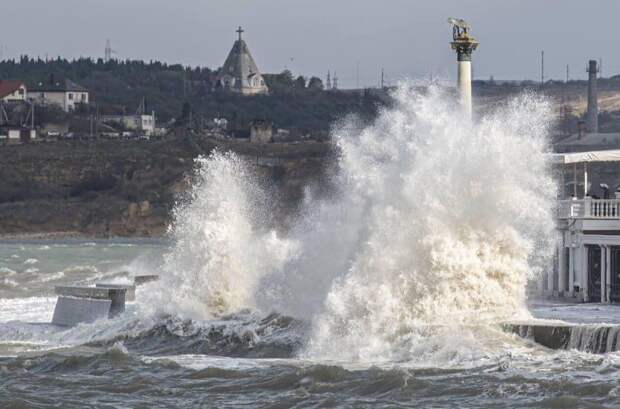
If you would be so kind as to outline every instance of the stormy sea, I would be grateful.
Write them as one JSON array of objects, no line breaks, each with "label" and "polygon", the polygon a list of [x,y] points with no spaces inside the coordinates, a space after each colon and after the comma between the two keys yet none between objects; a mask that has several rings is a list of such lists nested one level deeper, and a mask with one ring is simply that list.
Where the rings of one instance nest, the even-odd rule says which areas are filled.
[{"label": "stormy sea", "polygon": [[[461,116],[453,101],[437,86],[421,94],[404,84],[394,93],[395,103],[364,129],[345,120],[331,131],[339,153],[330,196],[315,197],[308,191],[294,225],[282,230],[272,211],[276,196],[238,155],[220,152],[197,159],[193,187],[177,204],[167,238],[155,239],[0,241],[0,408],[303,408],[334,407],[365,408],[422,407],[620,407],[620,353],[593,354],[583,350],[551,350],[501,330],[503,321],[533,319],[527,296],[528,284],[550,265],[555,241],[553,212],[556,188],[548,161],[547,133],[552,110],[546,100],[530,95],[521,96],[472,123]],[[141,274],[158,274],[161,280],[138,287],[135,299],[119,317],[68,327],[50,325],[55,304],[54,285],[89,285],[99,281],[126,283]]]}]

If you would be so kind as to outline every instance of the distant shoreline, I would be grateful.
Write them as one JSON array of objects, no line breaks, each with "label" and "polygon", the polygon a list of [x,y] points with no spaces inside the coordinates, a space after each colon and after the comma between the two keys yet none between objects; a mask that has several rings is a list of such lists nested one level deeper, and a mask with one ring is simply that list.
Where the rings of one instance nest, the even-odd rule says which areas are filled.
[{"label": "distant shoreline", "polygon": [[68,239],[87,240],[102,240],[125,239],[130,240],[151,239],[156,240],[165,238],[165,235],[149,236],[111,236],[89,235],[76,231],[58,231],[56,232],[45,232],[23,233],[0,234],[0,241],[38,240]]}]

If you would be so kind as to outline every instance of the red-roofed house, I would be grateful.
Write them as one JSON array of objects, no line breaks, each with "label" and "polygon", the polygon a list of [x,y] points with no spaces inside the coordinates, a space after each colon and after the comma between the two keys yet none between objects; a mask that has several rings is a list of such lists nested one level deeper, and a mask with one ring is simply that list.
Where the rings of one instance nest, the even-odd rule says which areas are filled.
[{"label": "red-roofed house", "polygon": [[17,80],[0,80],[0,100],[4,102],[25,101],[27,97],[27,91],[26,86],[23,81]]}]

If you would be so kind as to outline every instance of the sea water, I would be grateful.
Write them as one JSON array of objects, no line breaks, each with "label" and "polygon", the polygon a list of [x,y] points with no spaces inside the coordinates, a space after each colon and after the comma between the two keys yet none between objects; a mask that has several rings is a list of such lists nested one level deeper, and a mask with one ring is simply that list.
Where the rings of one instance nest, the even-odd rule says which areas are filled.
[{"label": "sea water", "polygon": [[[195,184],[175,209],[168,236],[161,240],[60,241],[0,242],[0,407],[300,407],[550,407],[619,406],[620,354],[595,355],[580,351],[551,351],[500,330],[500,321],[532,318],[526,302],[526,284],[550,264],[554,237],[553,208],[556,190],[547,161],[550,106],[545,100],[529,95],[518,97],[478,121],[469,122],[440,88],[432,87],[422,94],[405,83],[394,93],[395,104],[382,112],[376,122],[362,129],[354,119],[340,123],[332,132],[339,154],[329,197],[307,194],[296,224],[283,232],[274,218],[268,183],[258,178],[247,163],[233,154],[217,152],[196,162]],[[118,318],[65,328],[49,325],[54,306],[53,285],[130,281],[135,274],[161,274],[161,280],[138,288],[136,301]]]}]

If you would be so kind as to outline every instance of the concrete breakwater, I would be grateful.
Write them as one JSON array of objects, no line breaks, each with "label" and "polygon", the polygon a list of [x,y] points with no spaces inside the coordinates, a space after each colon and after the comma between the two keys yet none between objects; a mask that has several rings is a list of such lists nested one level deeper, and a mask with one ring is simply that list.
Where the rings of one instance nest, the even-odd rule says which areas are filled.
[{"label": "concrete breakwater", "polygon": [[58,297],[52,320],[52,324],[64,326],[72,326],[86,322],[93,322],[99,319],[113,318],[125,312],[126,301],[135,301],[136,287],[159,279],[158,275],[143,275],[134,277],[134,284],[97,283],[93,286],[56,286],[55,291]]},{"label": "concrete breakwater", "polygon": [[544,322],[542,323],[505,323],[501,325],[505,331],[514,333],[524,338],[532,340],[539,344],[552,349],[564,349],[569,350],[573,349],[593,353],[605,353],[620,350],[620,325],[594,324],[580,324],[562,323]]}]

